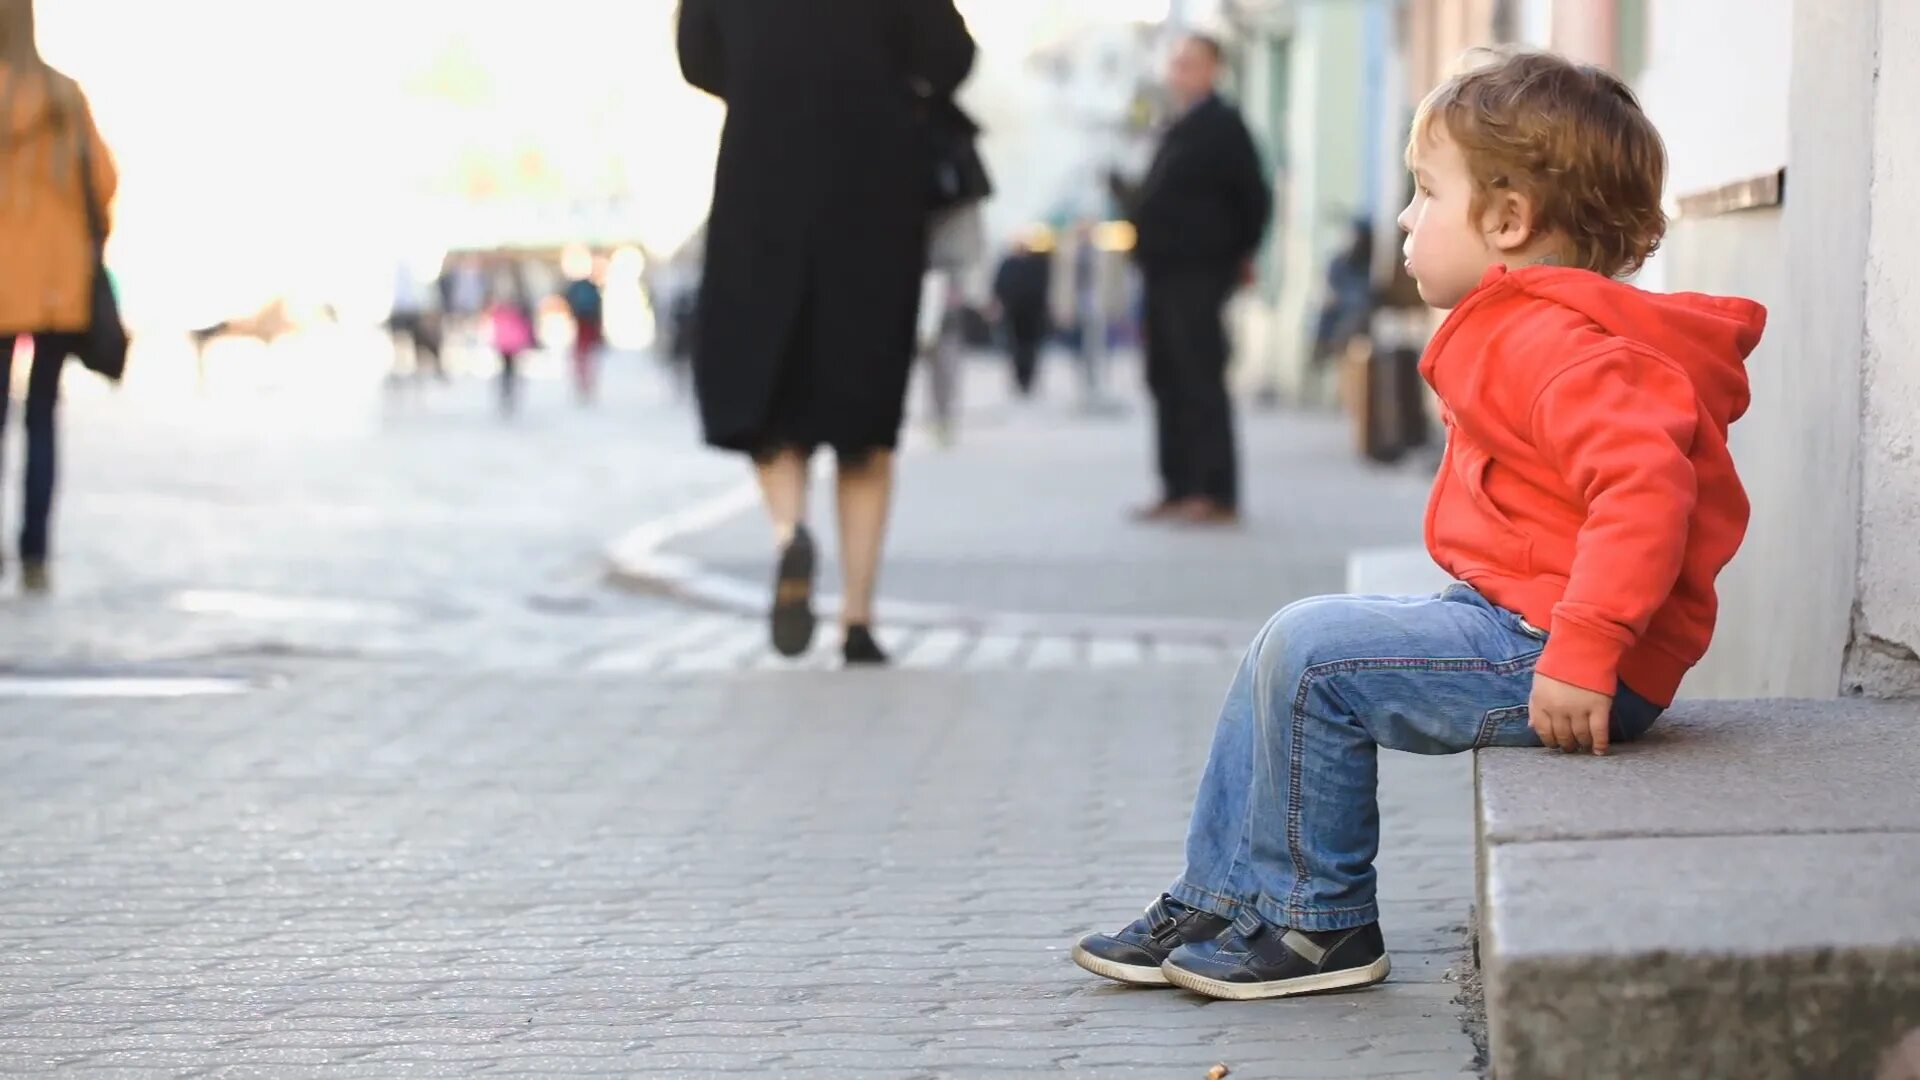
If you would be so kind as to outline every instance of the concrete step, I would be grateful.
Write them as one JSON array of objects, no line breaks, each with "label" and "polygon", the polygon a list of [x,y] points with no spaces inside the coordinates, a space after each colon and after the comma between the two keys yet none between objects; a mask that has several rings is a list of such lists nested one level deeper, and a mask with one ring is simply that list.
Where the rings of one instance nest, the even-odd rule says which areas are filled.
[{"label": "concrete step", "polygon": [[1478,754],[1480,945],[1495,1077],[1841,1077],[1920,1076],[1920,702],[1692,702],[1675,707],[1643,741],[1603,758],[1571,757],[1540,750],[1487,750]]}]

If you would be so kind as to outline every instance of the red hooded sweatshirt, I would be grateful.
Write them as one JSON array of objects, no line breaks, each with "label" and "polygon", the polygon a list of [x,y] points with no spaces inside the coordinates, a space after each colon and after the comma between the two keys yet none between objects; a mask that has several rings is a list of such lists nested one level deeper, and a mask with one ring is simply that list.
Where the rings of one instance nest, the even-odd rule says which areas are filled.
[{"label": "red hooded sweatshirt", "polygon": [[1706,653],[1718,614],[1714,579],[1739,548],[1749,520],[1749,505],[1727,447],[1727,429],[1750,404],[1744,361],[1765,329],[1765,309],[1745,299],[1646,292],[1587,271],[1537,265],[1517,270],[1495,267],[1447,318],[1426,350],[1420,370],[1441,399],[1449,444],[1430,499],[1426,523],[1427,548],[1442,568],[1550,634],[1536,671],[1566,683],[1612,695],[1621,681],[1656,704],[1670,704],[1684,676]]}]

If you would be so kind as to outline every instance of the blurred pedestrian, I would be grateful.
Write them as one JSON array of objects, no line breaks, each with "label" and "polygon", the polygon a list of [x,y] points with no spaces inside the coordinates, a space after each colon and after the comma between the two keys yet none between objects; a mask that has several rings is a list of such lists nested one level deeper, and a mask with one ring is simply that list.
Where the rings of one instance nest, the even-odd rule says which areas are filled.
[{"label": "blurred pedestrian", "polygon": [[1136,255],[1145,277],[1148,382],[1155,401],[1162,498],[1136,513],[1137,520],[1171,519],[1197,524],[1231,524],[1239,519],[1239,493],[1232,410],[1225,380],[1230,351],[1223,311],[1234,290],[1251,278],[1252,263],[1271,216],[1271,197],[1257,149],[1241,116],[1215,93],[1224,55],[1218,41],[1196,33],[1179,42],[1168,66],[1167,87],[1177,113],[1143,182],[1134,190],[1114,179],[1137,232]]},{"label": "blurred pedestrian", "polygon": [[499,391],[499,407],[503,416],[511,417],[517,412],[520,393],[520,358],[535,346],[534,313],[522,269],[515,263],[508,263],[495,274],[487,315],[493,346],[500,356]]},{"label": "blurred pedestrian", "polygon": [[1374,289],[1372,280],[1373,230],[1370,221],[1359,219],[1352,223],[1349,245],[1329,261],[1325,281],[1326,293],[1316,324],[1312,360],[1320,366],[1343,354],[1349,341],[1365,332],[1374,306]]},{"label": "blurred pedestrian", "polygon": [[440,353],[439,316],[429,292],[438,293],[437,285],[424,279],[412,257],[402,256],[395,261],[392,297],[387,325],[394,352],[394,363],[390,378],[394,383],[409,375],[414,379],[430,374],[445,382],[446,376]]},{"label": "blurred pedestrian", "polygon": [[569,279],[562,293],[562,298],[574,323],[575,335],[572,351],[572,362],[576,399],[584,407],[596,401],[598,367],[604,343],[604,303],[596,261],[591,254],[582,250],[567,253],[564,270]]},{"label": "blurred pedestrian", "polygon": [[476,255],[464,254],[450,259],[443,276],[449,305],[444,309],[446,336],[460,338],[464,346],[476,345],[482,313],[486,309],[488,285],[484,269]]},{"label": "blurred pedestrian", "polygon": [[956,439],[962,383],[963,317],[966,306],[966,282],[977,273],[985,252],[984,224],[978,203],[971,203],[935,214],[930,234],[928,266],[923,278],[918,325],[918,345],[927,376],[934,434],[941,446],[951,446]]},{"label": "blurred pedestrian", "polygon": [[814,546],[804,523],[809,459],[823,445],[836,452],[843,579],[843,655],[849,663],[885,663],[886,657],[871,635],[872,601],[891,497],[893,463],[912,358],[934,178],[933,158],[917,104],[950,96],[971,67],[974,45],[952,0],[840,0],[826,5],[734,0],[683,0],[678,27],[679,62],[689,82],[722,98],[728,106],[710,218],[694,370],[705,436],[710,444],[752,456],[780,552],[771,620],[774,645],[784,656],[804,653],[813,635]]},{"label": "blurred pedestrian", "polygon": [[1031,236],[1016,242],[997,270],[994,282],[994,297],[1003,336],[1009,351],[1016,390],[1021,397],[1031,397],[1036,383],[1040,350],[1047,336],[1051,261]]},{"label": "blurred pedestrian", "polygon": [[5,432],[15,358],[31,354],[24,414],[26,438],[24,510],[18,548],[24,589],[41,592],[49,588],[49,531],[56,476],[56,410],[62,365],[78,349],[93,316],[92,291],[96,254],[93,220],[105,231],[118,178],[112,158],[94,123],[86,96],[76,82],[44,62],[37,48],[32,0],[0,0],[0,235],[6,246],[0,261],[0,434]]}]

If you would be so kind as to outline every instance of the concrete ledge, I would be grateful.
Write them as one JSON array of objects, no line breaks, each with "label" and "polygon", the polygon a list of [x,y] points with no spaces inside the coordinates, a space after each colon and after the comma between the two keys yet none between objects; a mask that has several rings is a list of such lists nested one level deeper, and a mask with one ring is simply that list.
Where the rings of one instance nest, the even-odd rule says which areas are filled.
[{"label": "concrete ledge", "polygon": [[1481,946],[1494,1073],[1498,1077],[1905,1077],[1894,1057],[1920,1053],[1920,702],[1695,702],[1678,707],[1643,741],[1602,760],[1523,750],[1484,750],[1478,757]]}]

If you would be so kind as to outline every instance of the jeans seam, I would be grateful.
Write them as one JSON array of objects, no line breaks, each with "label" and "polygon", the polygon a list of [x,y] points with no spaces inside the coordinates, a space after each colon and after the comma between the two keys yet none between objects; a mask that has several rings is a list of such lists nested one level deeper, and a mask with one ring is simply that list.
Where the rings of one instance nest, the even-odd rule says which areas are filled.
[{"label": "jeans seam", "polygon": [[[1245,812],[1241,835],[1236,841],[1227,865],[1227,870],[1222,879],[1226,887],[1233,888],[1242,862],[1243,851],[1250,851],[1254,827],[1252,810],[1248,808]],[[1258,658],[1279,617],[1277,613],[1259,632],[1249,649],[1249,658]],[[1258,693],[1260,673],[1256,664],[1250,664],[1247,674],[1250,686]],[[1233,903],[1237,906],[1240,902],[1202,890],[1198,890],[1210,896]],[[1250,718],[1250,723],[1258,725],[1257,709],[1255,715]],[[1248,796],[1250,801],[1254,795],[1250,792]]]},{"label": "jeans seam", "polygon": [[1293,861],[1295,881],[1282,907],[1291,911],[1304,911],[1302,900],[1311,881],[1311,875],[1301,843],[1301,825],[1303,806],[1301,795],[1307,698],[1315,682],[1331,676],[1363,670],[1454,671],[1460,672],[1483,671],[1501,673],[1515,670],[1537,660],[1544,649],[1505,661],[1492,661],[1482,657],[1440,658],[1355,658],[1309,666],[1299,676],[1290,724],[1292,739],[1289,766],[1289,802],[1286,826],[1289,855]]},{"label": "jeans seam", "polygon": [[1377,902],[1373,902],[1341,907],[1328,907],[1308,908],[1289,901],[1278,906],[1294,915],[1327,915],[1344,914],[1369,911],[1377,907]]},{"label": "jeans seam", "polygon": [[1488,710],[1484,715],[1480,730],[1474,744],[1476,750],[1486,747],[1502,721],[1510,714],[1525,714],[1530,710],[1528,705],[1517,705]]},{"label": "jeans seam", "polygon": [[1175,888],[1184,887],[1190,889],[1193,893],[1210,898],[1232,908],[1237,909],[1247,905],[1246,901],[1222,895],[1211,890],[1194,885],[1184,874],[1176,884]]}]

